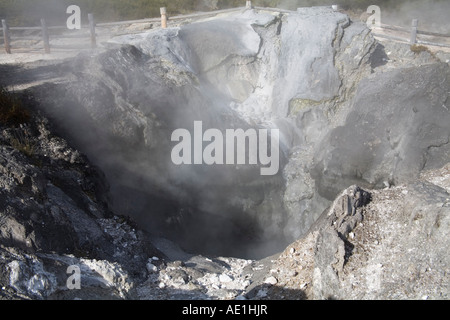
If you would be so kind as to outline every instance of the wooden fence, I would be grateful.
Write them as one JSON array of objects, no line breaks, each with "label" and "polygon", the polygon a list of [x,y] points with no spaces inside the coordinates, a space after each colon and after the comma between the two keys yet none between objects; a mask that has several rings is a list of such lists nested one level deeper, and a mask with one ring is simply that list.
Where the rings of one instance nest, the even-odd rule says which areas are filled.
[{"label": "wooden fence", "polygon": [[[168,18],[166,8],[160,8],[161,17],[144,19],[104,23],[96,23],[93,14],[88,14],[89,25],[83,26],[78,30],[68,30],[67,26],[48,26],[44,19],[41,20],[41,25],[36,27],[9,27],[6,20],[2,20],[0,39],[3,39],[4,47],[7,54],[24,51],[28,53],[33,51],[51,53],[52,49],[72,50],[89,49],[93,49],[97,47],[100,32],[100,38],[103,31],[116,27],[126,26],[136,24],[156,24],[157,27],[166,28],[169,22],[183,20],[211,17],[219,14],[226,13],[248,9],[255,9],[279,12],[289,13],[293,11],[274,8],[253,7],[252,2],[247,0],[244,7],[235,8],[175,16]],[[80,47],[73,44],[68,45],[51,43],[66,39],[67,41],[84,39],[87,42]],[[31,41],[39,44],[33,48],[23,48],[24,45],[13,46],[12,41]],[[126,31],[122,33],[115,33],[114,36],[141,32]],[[90,38],[90,45],[87,44]]]},{"label": "wooden fence", "polygon": [[[83,45],[93,49],[97,47],[98,39],[98,31],[104,29],[129,25],[151,23],[163,28],[167,27],[168,21],[166,8],[160,8],[161,18],[156,18],[104,23],[96,23],[93,14],[88,14],[89,25],[82,26],[80,30],[68,30],[67,26],[48,26],[44,19],[41,20],[41,25],[36,27],[9,27],[7,21],[1,20],[2,37],[4,48],[7,54],[18,51],[12,44],[13,41],[35,41],[41,46],[34,49],[41,52],[50,53],[52,49],[82,49],[71,45],[51,44],[51,40],[58,40],[65,39],[69,41],[77,39],[83,39],[90,40],[90,45]],[[380,27],[372,29],[373,34],[378,37],[396,41],[408,42],[412,44],[422,44],[450,48],[450,35],[418,30],[419,21],[414,18],[411,29],[401,27],[382,24]],[[206,17],[239,10],[254,8],[288,13],[293,11],[279,9],[252,7],[252,1],[246,1],[245,7],[176,16],[170,17],[170,21],[182,20]],[[436,42],[436,38],[444,39]],[[422,36],[427,37],[427,39],[421,39]],[[332,7],[337,11],[337,6]],[[389,32],[396,34],[391,36]],[[434,41],[429,41],[430,37]],[[128,34],[133,32],[125,32]],[[397,36],[400,32],[401,36]],[[381,30],[383,34],[379,33]]]},{"label": "wooden fence", "polygon": [[[96,48],[98,43],[99,31],[111,28],[136,24],[144,24],[148,23],[155,24],[159,27],[163,28],[167,28],[168,24],[168,20],[166,8],[160,8],[161,18],[153,18],[104,23],[96,23],[93,14],[88,14],[89,25],[83,26],[78,30],[68,30],[67,26],[48,26],[45,20],[41,18],[41,25],[36,27],[9,27],[6,20],[2,20],[0,40],[3,40],[4,48],[7,54],[17,52],[12,44],[15,41],[34,41],[40,43],[39,51],[47,53],[51,53],[51,49],[80,49],[80,46],[51,44],[51,40],[59,40],[64,39],[69,40],[84,39],[90,42],[90,49]],[[245,9],[244,6],[239,8],[235,8],[198,13],[182,15],[170,17],[170,21],[185,20],[189,19],[202,18]],[[126,35],[134,32],[125,32]],[[247,6],[250,2],[251,7],[251,1],[247,1]]]},{"label": "wooden fence", "polygon": [[450,34],[444,34],[426,31],[419,30],[419,19],[413,19],[411,25],[410,29],[402,27],[382,24],[379,27],[372,29],[372,33],[377,37],[395,41],[406,42],[410,43],[411,45],[415,44],[419,44],[433,46],[450,48]]}]

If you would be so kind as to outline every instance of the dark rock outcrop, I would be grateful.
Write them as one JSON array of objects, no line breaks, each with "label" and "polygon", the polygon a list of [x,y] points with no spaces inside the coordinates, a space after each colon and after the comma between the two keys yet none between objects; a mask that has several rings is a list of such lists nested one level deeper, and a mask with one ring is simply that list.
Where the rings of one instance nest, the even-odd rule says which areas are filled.
[{"label": "dark rock outcrop", "polygon": [[[1,284],[4,289],[0,292],[2,298],[30,298],[45,299],[55,297],[64,297],[64,292],[68,292],[66,285],[68,267],[72,265],[84,265],[86,292],[79,293],[79,297],[103,298],[110,297],[125,297],[132,285],[124,286],[118,279],[122,277],[129,282],[134,278],[145,276],[145,267],[148,257],[157,252],[143,232],[129,228],[120,233],[127,225],[114,218],[108,206],[109,188],[102,171],[90,164],[86,157],[74,149],[63,139],[54,134],[52,128],[46,119],[39,115],[34,115],[29,122],[16,127],[1,125],[2,134],[0,140],[0,256]],[[98,268],[104,270],[96,275],[89,270]],[[108,273],[117,274],[117,278],[108,279]],[[111,288],[106,285],[99,285],[109,281]],[[86,279],[92,279],[92,285]]]},{"label": "dark rock outcrop", "polygon": [[0,191],[2,199],[1,208],[2,213],[1,238],[3,244],[24,249],[34,253],[40,251],[62,253],[79,251],[98,256],[112,255],[109,247],[109,237],[93,221],[97,218],[104,218],[112,216],[107,206],[108,187],[101,172],[87,162],[86,158],[77,151],[69,147],[66,141],[50,133],[47,121],[40,116],[29,124],[24,124],[17,128],[3,128],[0,162],[2,192]]}]

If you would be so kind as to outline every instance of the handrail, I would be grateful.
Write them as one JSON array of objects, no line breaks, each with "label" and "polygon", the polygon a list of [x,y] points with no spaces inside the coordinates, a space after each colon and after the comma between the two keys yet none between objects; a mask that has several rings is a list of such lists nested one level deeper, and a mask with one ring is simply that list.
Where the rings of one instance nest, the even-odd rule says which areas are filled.
[{"label": "handrail", "polygon": [[[130,20],[111,22],[95,23],[93,15],[89,13],[89,25],[84,25],[78,30],[74,30],[72,34],[60,34],[56,35],[52,34],[51,38],[59,39],[82,38],[90,36],[91,42],[91,48],[96,48],[96,28],[111,28],[109,27],[146,23],[161,23],[160,27],[165,28],[167,25],[166,8],[161,8],[161,18],[150,18],[135,20]],[[417,39],[418,35],[430,36],[446,38],[450,38],[450,34],[444,34],[428,31],[418,30],[418,19],[413,19],[412,29],[393,25],[382,24],[378,27],[382,29],[402,32],[410,34],[410,40],[387,34],[381,34],[376,32],[376,30],[372,30],[373,35],[382,38],[398,41],[423,44],[444,47],[450,47],[450,44],[439,43]],[[45,20],[41,20],[41,27],[8,27],[7,22],[3,19],[0,28],[0,37],[3,41],[7,53],[11,54],[11,31],[37,31],[41,32],[43,42],[46,53],[50,53],[50,48],[49,31],[54,30],[67,30],[67,26],[47,26]],[[294,11],[277,8],[257,7],[253,7],[250,1],[246,1],[246,7],[241,7],[194,13],[181,15],[171,16],[168,21],[174,21],[184,19],[190,19],[213,16],[225,13],[229,13],[243,10],[254,9],[262,11],[267,11],[278,12],[286,14],[295,13]],[[13,38],[21,40],[35,40],[29,35],[27,36],[18,36]],[[55,48],[60,48],[61,44],[57,46],[51,45]],[[82,30],[85,33],[75,33]],[[132,31],[127,33],[136,33]]]}]

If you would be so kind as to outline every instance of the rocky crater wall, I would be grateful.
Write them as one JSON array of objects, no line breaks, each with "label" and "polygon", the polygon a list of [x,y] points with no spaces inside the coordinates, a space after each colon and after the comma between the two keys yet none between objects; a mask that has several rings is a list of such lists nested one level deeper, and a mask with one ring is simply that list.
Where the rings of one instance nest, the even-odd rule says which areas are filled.
[{"label": "rocky crater wall", "polygon": [[[291,241],[305,234],[340,191],[356,183],[372,188],[404,182],[420,173],[425,168],[436,168],[448,162],[450,117],[448,109],[449,66],[431,57],[420,67],[404,65],[399,68],[391,68],[388,59],[377,61],[380,52],[387,56],[364,24],[351,21],[346,15],[324,7],[300,9],[289,14],[270,13],[251,10],[193,23],[185,26],[114,38],[102,52],[49,67],[47,72],[61,80],[32,88],[42,110],[59,126],[59,131],[104,171],[111,186],[111,206],[115,212],[131,216],[149,231],[174,238],[188,250],[234,256],[263,256],[277,251]],[[171,160],[171,133],[180,127],[193,131],[194,121],[202,121],[205,128],[229,129],[278,128],[281,133],[281,168],[278,175],[262,178],[258,166],[175,166]]]}]

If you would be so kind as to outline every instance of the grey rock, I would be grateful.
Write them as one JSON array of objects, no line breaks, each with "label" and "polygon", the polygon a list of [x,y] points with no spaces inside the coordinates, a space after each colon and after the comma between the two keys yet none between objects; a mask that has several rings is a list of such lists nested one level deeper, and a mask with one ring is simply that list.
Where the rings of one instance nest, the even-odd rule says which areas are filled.
[{"label": "grey rock", "polygon": [[[120,224],[117,217],[113,218],[107,203],[108,199],[108,185],[102,172],[90,164],[86,157],[74,149],[63,139],[57,136],[46,118],[34,113],[29,123],[18,128],[1,125],[2,135],[0,139],[0,183],[3,187],[0,192],[1,201],[0,210],[0,267],[2,271],[1,282],[5,288],[2,292],[2,298],[39,299],[66,298],[70,297],[65,282],[68,277],[66,270],[71,265],[78,265],[82,267],[82,280],[86,290],[78,292],[78,298],[103,298],[107,297],[124,298],[130,290],[129,279],[142,277],[148,255],[160,254],[147,242],[146,234],[135,232],[127,223]],[[110,290],[109,285],[115,288]],[[28,144],[31,148],[25,148]]]},{"label": "grey rock", "polygon": [[[29,127],[2,129],[0,152],[0,250],[0,281],[8,297],[37,298],[208,298],[231,299],[248,292],[247,298],[272,298],[272,290],[264,284],[271,262],[257,263],[223,258],[211,259],[185,251],[260,257],[280,251],[288,242],[307,234],[317,236],[313,262],[312,280],[301,272],[312,268],[301,264],[294,272],[277,273],[277,284],[285,282],[281,274],[294,275],[302,281],[298,298],[311,291],[316,299],[448,297],[443,278],[449,272],[446,258],[448,183],[432,175],[426,182],[414,180],[425,170],[439,168],[449,160],[448,64],[440,63],[427,53],[415,55],[405,46],[379,45],[364,24],[352,22],[346,15],[321,6],[280,14],[251,10],[189,25],[114,38],[103,50],[55,65],[48,65],[11,74],[11,84],[28,84],[43,77],[49,83],[32,87],[38,106],[58,129],[42,118]],[[281,171],[276,177],[259,177],[259,166],[241,167],[174,166],[171,161],[171,133],[178,128],[192,129],[193,120],[202,120],[206,128],[280,128],[282,143]],[[72,263],[82,266],[87,287],[77,295],[64,289],[65,267]],[[111,218],[111,209],[117,214],[133,216],[140,226],[159,235],[149,239],[126,218]],[[354,184],[388,190],[372,191],[373,203],[362,189],[347,188]],[[12,144],[18,133],[31,150]],[[84,154],[105,172],[105,176],[87,161]],[[156,255],[162,260],[152,262],[148,273],[149,258]],[[220,283],[220,275],[226,274],[232,281]],[[383,202],[382,196],[392,196],[392,202]],[[302,259],[298,248],[291,256]],[[406,181],[415,181],[405,187],[396,187]],[[110,198],[106,181],[111,184]]]},{"label": "grey rock", "polygon": [[45,271],[42,264],[39,260],[30,257],[24,261],[13,260],[6,265],[9,272],[9,284],[17,293],[34,298],[45,298],[56,290],[56,279],[54,275]]},{"label": "grey rock", "polygon": [[229,276],[226,274],[221,274],[219,277],[219,281],[223,283],[229,283],[233,281],[233,279]]},{"label": "grey rock", "polygon": [[[329,113],[344,106],[359,80],[370,72],[370,57],[376,44],[365,25],[351,22],[346,15],[324,7],[317,7],[284,14],[250,10],[183,26],[139,34],[116,37],[109,42],[110,47],[92,56],[80,56],[51,70],[66,81],[33,88],[34,92],[41,102],[40,107],[62,128],[61,133],[104,171],[112,187],[110,206],[117,213],[131,216],[149,231],[178,236],[171,239],[181,242],[190,250],[208,252],[209,243],[216,253],[246,256],[250,252],[256,256],[281,250],[285,244],[304,233],[328,204],[322,194],[318,194],[310,172],[311,162],[296,166],[327,133],[331,122]],[[280,128],[282,141],[281,170],[276,177],[260,177],[258,166],[174,166],[171,160],[171,133],[178,128],[192,129],[194,120],[202,120],[205,127],[218,129],[276,127]],[[282,171],[290,156],[291,148],[300,147],[307,151],[291,161],[292,180],[284,181]],[[229,239],[226,243],[214,239]]]},{"label": "grey rock", "polygon": [[148,272],[151,273],[157,272],[157,270],[158,270],[156,266],[149,262],[150,263],[147,263],[146,267]]},{"label": "grey rock", "polygon": [[344,125],[330,131],[318,147],[314,157],[315,166],[312,171],[319,193],[327,199],[331,199],[342,189],[354,183],[363,183],[367,186],[381,188],[385,180],[393,184],[402,183],[418,177],[422,169],[436,168],[446,164],[449,154],[449,128],[450,114],[446,105],[448,101],[448,89],[450,85],[450,68],[445,64],[431,64],[413,68],[398,69],[381,73],[361,81],[354,99],[352,110],[347,117]]},{"label": "grey rock", "polygon": [[324,9],[317,8],[313,9],[307,8],[298,9],[298,14],[289,16],[283,23],[280,36],[281,46],[278,69],[278,80],[274,87],[273,95],[274,99],[274,112],[280,116],[287,116],[288,112],[289,101],[293,99],[311,100],[318,102],[332,99],[338,95],[341,80],[338,72],[334,65],[334,53],[333,42],[339,29],[345,28],[350,22],[347,16]]},{"label": "grey rock", "polygon": [[340,276],[343,273],[344,265],[349,254],[346,242],[349,234],[363,219],[361,212],[361,208],[369,203],[370,199],[370,194],[358,187],[353,187],[344,191],[337,199],[326,214],[316,225],[320,225],[320,231],[317,237],[315,259],[314,278],[314,295],[316,299],[326,299],[337,298],[331,292],[338,292],[340,287]]},{"label": "grey rock", "polygon": [[276,285],[278,282],[276,278],[272,276],[270,277],[268,277],[265,281],[266,284],[272,285]]},{"label": "grey rock", "polygon": [[[0,238],[3,245],[21,248],[31,252],[44,250],[62,253],[73,252],[77,250],[102,255],[108,255],[109,240],[95,222],[95,217],[106,217],[110,215],[105,199],[107,192],[107,186],[102,180],[102,174],[87,163],[86,159],[60,139],[47,133],[48,126],[42,117],[37,117],[32,123],[24,127],[12,129],[6,128],[2,139],[0,169],[3,173],[0,182],[3,186],[1,196],[5,199],[0,208],[1,234]],[[14,136],[21,137],[20,144],[14,148],[6,146],[14,141]],[[33,145],[32,154],[22,153],[21,146]],[[102,250],[96,250],[98,243],[103,243]],[[39,137],[32,132],[40,133]]]},{"label": "grey rock", "polygon": [[[449,293],[445,278],[450,262],[444,248],[448,245],[448,206],[449,194],[443,189],[427,182],[415,181],[414,183],[380,191],[372,191],[373,201],[357,211],[361,217],[352,222],[356,215],[352,215],[347,205],[353,191],[351,187],[339,196],[323,219],[319,223],[313,280],[313,299],[420,299],[425,295],[433,299],[447,299]],[[347,225],[343,231],[351,230],[357,236],[353,239],[342,232],[343,223]],[[444,204],[437,207],[437,203]]]}]

